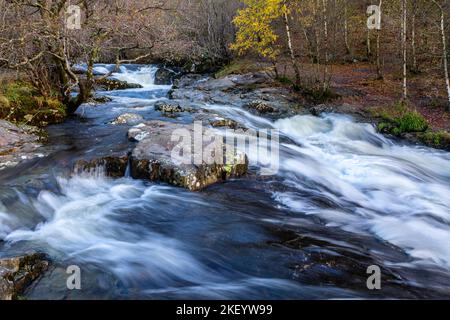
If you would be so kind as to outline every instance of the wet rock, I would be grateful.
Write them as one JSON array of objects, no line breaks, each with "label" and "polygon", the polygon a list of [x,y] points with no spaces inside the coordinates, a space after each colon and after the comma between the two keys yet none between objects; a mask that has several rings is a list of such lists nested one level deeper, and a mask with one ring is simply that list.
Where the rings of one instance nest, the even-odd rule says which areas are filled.
[{"label": "wet rock", "polygon": [[0,259],[0,300],[14,300],[20,298],[20,296],[31,283],[39,278],[48,268],[50,263],[48,258],[43,254],[35,253],[24,256],[4,259]]},{"label": "wet rock", "polygon": [[314,106],[310,108],[310,113],[315,116],[319,116],[323,113],[331,113],[335,110],[333,106],[330,106],[323,104],[315,106]]},{"label": "wet rock", "polygon": [[118,178],[126,176],[127,167],[129,162],[129,156],[125,154],[116,154],[112,155],[98,158],[78,160],[75,164],[74,169],[74,173],[81,175],[85,173],[91,176],[106,176],[114,178]]},{"label": "wet rock", "polygon": [[235,121],[234,120],[226,119],[217,119],[210,121],[211,126],[215,128],[229,128],[235,130],[240,129],[244,129],[244,127]]},{"label": "wet rock", "polygon": [[131,125],[135,125],[143,121],[144,119],[141,115],[130,113],[125,113],[116,118],[111,124],[115,125],[126,124]]},{"label": "wet rock", "polygon": [[165,113],[179,113],[184,112],[184,109],[178,104],[171,103],[163,101],[160,101],[155,104],[155,110],[158,111]]},{"label": "wet rock", "polygon": [[174,71],[166,68],[161,68],[157,70],[155,74],[155,78],[154,83],[157,85],[170,85],[173,83],[174,79],[177,75]]},{"label": "wet rock", "polygon": [[314,106],[309,109],[310,113],[315,116],[319,116],[324,113],[337,113],[350,115],[360,120],[365,120],[371,122],[370,115],[365,110],[356,106],[345,103],[341,105],[332,105],[322,104]]},{"label": "wet rock", "polygon": [[275,108],[265,102],[257,100],[255,100],[251,102],[244,105],[244,107],[250,109],[258,111],[258,112],[264,114],[269,113],[273,113],[277,110]]},{"label": "wet rock", "polygon": [[102,90],[106,91],[121,90],[130,89],[143,88],[141,85],[137,84],[130,83],[123,81],[115,79],[106,78],[104,79],[96,79],[96,90]]},{"label": "wet rock", "polygon": [[107,103],[112,101],[112,99],[106,96],[95,96],[91,98],[90,98],[88,102],[88,103],[95,104],[102,104]]},{"label": "wet rock", "polygon": [[[131,162],[131,174],[133,178],[146,179],[153,181],[159,181],[186,188],[192,191],[198,191],[212,184],[246,174],[248,167],[248,160],[245,154],[240,152],[234,153],[234,149],[225,145],[221,136],[215,136],[211,133],[203,130],[204,139],[199,143],[204,153],[194,162],[190,154],[194,136],[194,126],[158,121],[150,121],[130,129],[129,138],[140,141],[132,153]],[[204,151],[213,145],[218,152],[222,153],[223,157]],[[184,154],[181,160],[179,149],[185,150],[190,155]]]},{"label": "wet rock", "polygon": [[3,120],[0,120],[0,170],[4,169],[4,168],[16,165],[22,161],[45,156],[37,150],[41,147],[40,141],[41,137],[36,134],[40,132],[36,128],[27,126],[19,127],[13,124]]}]

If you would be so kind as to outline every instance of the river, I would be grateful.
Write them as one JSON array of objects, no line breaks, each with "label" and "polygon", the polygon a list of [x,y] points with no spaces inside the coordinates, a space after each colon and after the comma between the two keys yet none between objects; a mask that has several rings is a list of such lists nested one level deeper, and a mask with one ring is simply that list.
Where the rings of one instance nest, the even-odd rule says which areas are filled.
[{"label": "river", "polygon": [[[328,114],[321,117],[302,115],[274,121],[259,117],[235,106],[207,104],[201,106],[254,129],[278,129],[281,135],[279,172],[272,176],[259,176],[254,167],[247,177],[212,186],[201,192],[194,193],[166,185],[128,178],[110,179],[97,172],[73,175],[73,165],[77,159],[133,148],[125,135],[130,126],[114,126],[109,123],[119,115],[128,112],[140,114],[145,118],[190,123],[193,115],[185,114],[169,120],[153,108],[156,101],[165,99],[171,87],[154,85],[155,66],[126,65],[114,76],[118,79],[141,84],[144,88],[98,93],[110,96],[112,101],[102,105],[84,105],[78,112],[78,116],[48,128],[49,142],[44,148],[48,156],[0,172],[0,241],[0,258],[37,251],[49,254],[54,267],[26,292],[27,299],[324,299],[349,298],[450,298],[450,153],[391,140],[377,133],[372,125],[356,122],[348,116]],[[82,289],[70,291],[66,286],[66,268],[75,264],[82,269]],[[382,273],[382,290],[369,291],[366,285],[369,265],[381,266]],[[112,66],[98,65],[97,72],[103,72]]]}]

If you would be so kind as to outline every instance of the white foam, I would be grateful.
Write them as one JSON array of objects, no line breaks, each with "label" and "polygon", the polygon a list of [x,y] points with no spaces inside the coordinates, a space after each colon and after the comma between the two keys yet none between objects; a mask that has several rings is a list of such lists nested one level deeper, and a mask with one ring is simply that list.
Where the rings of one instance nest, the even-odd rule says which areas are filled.
[{"label": "white foam", "polygon": [[[450,267],[450,192],[450,154],[426,148],[395,145],[384,137],[376,133],[373,126],[355,123],[348,117],[330,115],[320,118],[301,116],[277,121],[274,126],[303,146],[284,145],[289,152],[289,156],[282,156],[281,168],[287,184],[298,190],[282,193],[275,193],[274,197],[284,205],[298,212],[316,215],[327,221],[330,226],[338,226],[353,232],[364,233],[374,233],[382,239],[402,248],[412,256],[418,259],[431,260],[435,263]],[[304,197],[305,192],[314,193],[335,203],[337,210],[326,209]]]}]

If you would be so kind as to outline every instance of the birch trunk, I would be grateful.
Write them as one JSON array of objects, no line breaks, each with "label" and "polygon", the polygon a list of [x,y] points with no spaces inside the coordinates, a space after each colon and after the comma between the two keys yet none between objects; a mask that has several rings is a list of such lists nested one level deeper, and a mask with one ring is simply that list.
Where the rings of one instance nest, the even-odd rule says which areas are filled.
[{"label": "birch trunk", "polygon": [[328,0],[324,0],[322,1],[323,7],[323,18],[324,46],[324,71],[323,88],[324,92],[328,90],[329,74],[329,55],[328,48],[329,50],[328,37],[328,21],[327,14]]},{"label": "birch trunk", "polygon": [[380,0],[379,3],[380,14],[378,18],[377,38],[376,41],[376,48],[377,52],[376,55],[377,75],[378,79],[383,79],[383,74],[381,62],[380,44],[381,32],[381,24],[382,10],[383,0]]},{"label": "birch trunk", "polygon": [[449,71],[448,62],[447,43],[445,30],[445,15],[443,7],[435,0],[432,0],[435,5],[439,8],[440,12],[440,28],[442,43],[442,49],[443,51],[442,55],[443,61],[444,75],[445,79],[448,102],[446,109],[448,110],[450,107],[450,86]]},{"label": "birch trunk", "polygon": [[344,40],[346,49],[346,53],[349,55],[352,55],[351,49],[349,44],[348,35],[348,0],[344,0]]},{"label": "birch trunk", "polygon": [[289,22],[289,18],[287,10],[287,8],[284,8],[284,18],[286,33],[290,55],[292,65],[294,69],[295,75],[295,80],[297,85],[300,85],[300,72],[299,67],[297,63],[293,46],[292,39]]},{"label": "birch trunk", "polygon": [[402,35],[401,33],[402,38],[403,70],[403,100],[407,100],[407,94],[408,96],[407,87],[407,0],[402,0]]}]

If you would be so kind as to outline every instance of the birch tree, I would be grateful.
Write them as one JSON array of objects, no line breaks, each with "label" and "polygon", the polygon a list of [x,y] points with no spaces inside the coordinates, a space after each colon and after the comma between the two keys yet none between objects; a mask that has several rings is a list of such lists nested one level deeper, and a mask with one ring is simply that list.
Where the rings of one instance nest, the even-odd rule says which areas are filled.
[{"label": "birch tree", "polygon": [[447,40],[445,20],[445,11],[443,6],[436,0],[432,0],[433,4],[439,9],[440,17],[440,30],[442,46],[442,56],[444,76],[446,86],[447,96],[448,99],[446,109],[448,110],[450,107],[450,83],[449,74],[447,44]]}]

